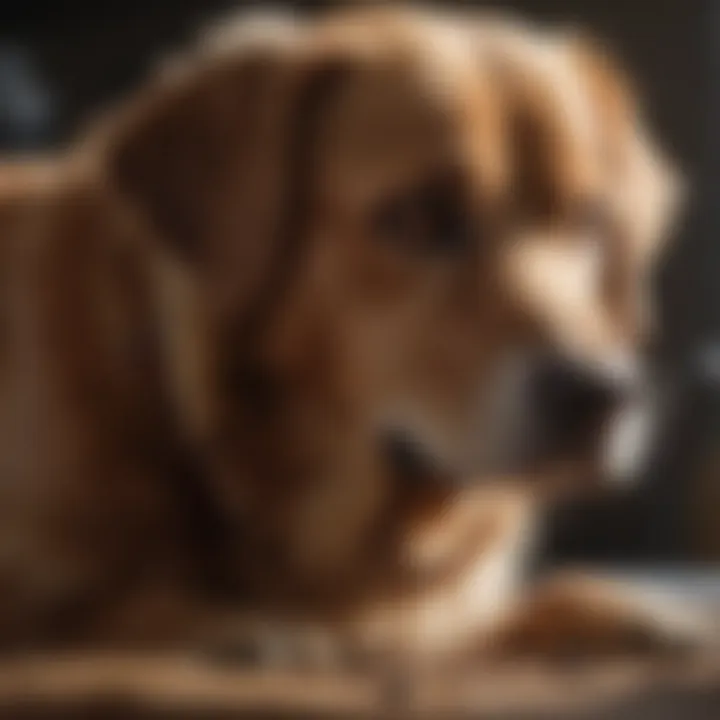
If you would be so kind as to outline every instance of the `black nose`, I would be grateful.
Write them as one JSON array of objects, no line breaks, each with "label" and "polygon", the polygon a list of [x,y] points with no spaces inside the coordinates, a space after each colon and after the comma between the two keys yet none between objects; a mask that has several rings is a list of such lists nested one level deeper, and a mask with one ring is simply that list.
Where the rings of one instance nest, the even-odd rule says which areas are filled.
[{"label": "black nose", "polygon": [[630,383],[627,377],[596,368],[559,360],[542,362],[533,379],[533,404],[538,417],[540,429],[545,449],[555,451],[577,448],[579,444],[591,441],[597,437],[604,422],[630,391]]}]

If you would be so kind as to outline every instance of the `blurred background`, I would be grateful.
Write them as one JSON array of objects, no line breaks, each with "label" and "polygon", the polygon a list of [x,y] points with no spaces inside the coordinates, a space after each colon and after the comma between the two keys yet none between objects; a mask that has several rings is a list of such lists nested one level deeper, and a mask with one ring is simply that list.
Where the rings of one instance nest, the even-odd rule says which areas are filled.
[{"label": "blurred background", "polygon": [[[654,353],[674,396],[674,412],[670,413],[644,483],[630,493],[578,508],[560,509],[553,522],[547,548],[548,558],[606,561],[681,562],[720,561],[720,239],[720,198],[712,197],[720,179],[720,51],[720,3],[715,0],[507,0],[503,2],[475,2],[477,6],[503,6],[538,19],[580,23],[605,42],[624,60],[645,100],[647,113],[662,142],[679,162],[692,184],[691,201],[682,223],[679,241],[657,277],[665,332]],[[172,2],[37,3],[6,0],[0,6],[0,151],[22,153],[58,146],[69,139],[98,108],[130,91],[164,53],[190,39],[198,25],[234,7],[263,5],[222,0],[176,0]],[[306,11],[317,11],[333,3],[288,3]]]}]

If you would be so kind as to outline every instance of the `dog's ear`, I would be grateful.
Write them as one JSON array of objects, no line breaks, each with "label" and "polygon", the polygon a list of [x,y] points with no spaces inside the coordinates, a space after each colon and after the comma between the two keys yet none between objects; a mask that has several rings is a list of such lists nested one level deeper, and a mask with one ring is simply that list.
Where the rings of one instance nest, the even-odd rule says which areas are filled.
[{"label": "dog's ear", "polygon": [[271,27],[249,42],[226,31],[219,43],[168,69],[111,122],[102,154],[106,179],[126,211],[145,232],[153,251],[157,305],[167,368],[183,418],[191,418],[193,433],[206,426],[214,411],[207,406],[208,398],[218,394],[207,386],[218,376],[217,359],[208,356],[208,348],[224,345],[206,333],[231,332],[239,347],[245,344],[240,334],[265,323],[265,315],[287,281],[301,249],[304,215],[312,186],[313,159],[326,104],[348,67],[347,60],[303,38],[301,28],[283,27],[281,32]]},{"label": "dog's ear", "polygon": [[311,154],[320,106],[342,64],[339,59],[323,56],[301,41],[301,30],[285,29],[281,32],[233,46],[225,37],[222,49],[214,48],[164,73],[130,108],[114,132],[107,156],[108,179],[130,209],[148,224],[160,244],[207,279],[217,291],[230,294],[225,301],[238,309],[251,301],[285,249],[280,247],[289,233],[300,233],[301,194],[307,190],[306,173],[312,169]]}]

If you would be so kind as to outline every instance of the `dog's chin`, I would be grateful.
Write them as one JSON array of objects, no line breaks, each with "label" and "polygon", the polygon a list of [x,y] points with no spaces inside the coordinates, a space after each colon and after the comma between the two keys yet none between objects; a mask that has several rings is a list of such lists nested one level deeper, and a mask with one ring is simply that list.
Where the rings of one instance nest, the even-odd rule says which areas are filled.
[{"label": "dog's chin", "polygon": [[542,480],[548,493],[557,496],[570,496],[587,493],[624,491],[633,488],[646,472],[655,442],[658,425],[655,413],[645,401],[638,400],[627,403],[617,410],[589,437],[584,445],[553,456],[537,457],[528,475]]}]

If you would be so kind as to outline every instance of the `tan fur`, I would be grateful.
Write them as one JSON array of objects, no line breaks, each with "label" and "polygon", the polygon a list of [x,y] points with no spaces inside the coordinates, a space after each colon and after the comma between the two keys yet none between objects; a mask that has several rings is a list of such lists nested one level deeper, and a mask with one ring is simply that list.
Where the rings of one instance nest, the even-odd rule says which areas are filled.
[{"label": "tan fur", "polygon": [[[111,113],[47,172],[0,170],[3,274],[2,478],[2,630],[7,638],[176,639],[199,634],[215,603],[277,617],[336,624],[359,644],[387,650],[443,652],[480,643],[516,604],[541,489],[561,470],[539,469],[533,478],[473,478],[475,486],[403,481],[377,446],[383,422],[408,422],[438,456],[471,475],[477,439],[489,434],[494,420],[474,404],[490,392],[509,349],[540,339],[590,363],[633,351],[642,336],[632,299],[669,210],[660,192],[670,175],[635,118],[634,103],[591,51],[580,60],[568,39],[531,28],[401,11],[361,11],[317,23],[260,24],[205,41],[196,55],[172,64],[138,96]],[[382,203],[432,181],[457,186],[477,222],[477,244],[461,257],[433,258],[373,237],[373,219]],[[200,488],[224,534],[218,547],[198,548],[198,499],[179,500],[180,476],[194,466],[191,493]],[[607,203],[614,237],[588,239],[573,223],[574,205],[590,194]],[[221,578],[243,590],[212,597],[200,574],[217,561]],[[564,473],[588,458],[560,458]],[[617,97],[616,114],[608,121],[609,104],[594,97]],[[608,276],[622,278],[606,290]]]}]

